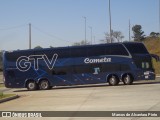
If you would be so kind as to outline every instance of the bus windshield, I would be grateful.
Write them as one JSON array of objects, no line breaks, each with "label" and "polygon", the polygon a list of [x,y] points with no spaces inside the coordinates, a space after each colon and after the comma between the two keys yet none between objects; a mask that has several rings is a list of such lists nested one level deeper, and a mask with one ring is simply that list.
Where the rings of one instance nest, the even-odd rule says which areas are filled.
[{"label": "bus windshield", "polygon": [[147,50],[143,44],[141,43],[124,43],[125,47],[128,49],[131,54],[149,54]]},{"label": "bus windshield", "polygon": [[145,70],[149,70],[153,69],[152,62],[152,60],[150,56],[148,55],[144,56],[140,55],[135,55],[134,54],[133,59],[138,69],[139,68]]}]

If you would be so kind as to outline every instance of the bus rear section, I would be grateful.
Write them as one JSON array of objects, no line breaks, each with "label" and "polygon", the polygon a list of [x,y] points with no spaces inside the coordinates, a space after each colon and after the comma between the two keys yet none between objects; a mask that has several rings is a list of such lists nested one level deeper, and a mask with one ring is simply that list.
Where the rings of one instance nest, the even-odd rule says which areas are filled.
[{"label": "bus rear section", "polygon": [[[16,51],[18,52],[12,51],[10,52],[6,51],[4,52],[3,53],[3,69],[4,79],[4,83],[7,88],[24,88],[25,86],[25,80],[26,78],[30,78],[34,75],[31,75],[33,71],[29,70],[30,71],[26,71],[26,73],[22,72],[20,72],[17,68],[16,62],[18,57],[20,56],[24,56],[27,55],[32,54],[32,53],[28,51],[29,52],[24,52]],[[23,64],[25,65],[21,67],[23,67],[27,66],[28,63],[27,63],[25,64]]]}]

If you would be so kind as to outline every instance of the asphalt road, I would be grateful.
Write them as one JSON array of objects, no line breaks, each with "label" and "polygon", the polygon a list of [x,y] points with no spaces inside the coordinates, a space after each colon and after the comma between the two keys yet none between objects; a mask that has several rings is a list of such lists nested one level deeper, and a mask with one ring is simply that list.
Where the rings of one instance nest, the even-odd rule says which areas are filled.
[{"label": "asphalt road", "polygon": [[[145,81],[139,82],[129,86],[122,85],[116,86],[100,85],[96,86],[71,88],[66,87],[60,88],[54,88],[50,90],[42,91],[28,91],[25,89],[10,89],[6,90],[5,88],[1,88],[0,91],[1,90],[5,89],[5,93],[12,93],[20,95],[20,98],[0,104],[0,111],[160,111],[160,78],[157,78],[157,80],[153,82],[147,82]],[[54,120],[52,119],[59,120],[85,120],[83,119],[92,120],[138,120],[159,120],[160,118],[133,117],[124,118],[122,117],[108,117],[106,118],[102,117],[98,118],[94,118],[88,117],[90,118],[78,117],[59,117],[57,118],[46,118],[45,119]],[[24,118],[23,119],[29,120],[32,118]],[[45,118],[36,118],[36,119],[41,120]],[[11,118],[17,120],[22,118]],[[2,119],[7,119],[8,120],[8,118],[4,118]]]}]

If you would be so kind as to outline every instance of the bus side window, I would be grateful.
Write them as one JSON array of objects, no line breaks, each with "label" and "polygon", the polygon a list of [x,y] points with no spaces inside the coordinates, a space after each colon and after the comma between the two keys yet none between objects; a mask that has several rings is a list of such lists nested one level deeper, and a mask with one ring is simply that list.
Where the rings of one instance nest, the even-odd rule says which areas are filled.
[{"label": "bus side window", "polygon": [[77,65],[79,66],[75,66],[74,69],[74,73],[76,74],[89,73],[93,73],[93,71],[91,67],[92,66],[82,65]]},{"label": "bus side window", "polygon": [[66,71],[62,70],[63,71],[59,71],[58,70],[57,75],[66,75],[68,73]]},{"label": "bus side window", "polygon": [[116,63],[113,64],[113,63],[109,64],[103,64],[102,69],[103,72],[114,72],[122,70],[121,69],[121,68],[120,64]]},{"label": "bus side window", "polygon": [[95,47],[88,47],[87,52],[87,56],[93,56],[106,55],[106,51],[105,53],[106,49],[106,46],[102,46],[98,47],[97,48]]},{"label": "bus side window", "polygon": [[87,51],[86,53],[87,49],[85,46],[83,49],[78,48],[72,49],[70,49],[70,56],[73,57],[86,57],[87,55]]},{"label": "bus side window", "polygon": [[52,75],[56,75],[56,71],[54,69],[52,72]]},{"label": "bus side window", "polygon": [[120,67],[121,71],[127,71],[131,70],[129,65],[125,64],[120,64]]},{"label": "bus side window", "polygon": [[68,72],[64,69],[57,69],[52,71],[52,75],[66,75],[67,73]]},{"label": "bus side window", "polygon": [[72,69],[74,68],[67,66],[65,67],[58,67],[53,69],[52,71],[52,75],[65,75],[70,74],[74,71]]}]

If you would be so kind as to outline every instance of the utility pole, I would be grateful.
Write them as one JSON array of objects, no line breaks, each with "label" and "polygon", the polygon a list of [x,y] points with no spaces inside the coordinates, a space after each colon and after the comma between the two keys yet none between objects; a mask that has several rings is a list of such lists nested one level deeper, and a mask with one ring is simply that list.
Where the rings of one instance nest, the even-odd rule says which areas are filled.
[{"label": "utility pole", "polygon": [[112,43],[112,32],[111,19],[111,11],[110,4],[110,0],[109,1],[109,15],[110,27],[110,43]]},{"label": "utility pole", "polygon": [[31,23],[29,23],[29,49],[31,49]]},{"label": "utility pole", "polygon": [[92,27],[90,25],[89,27],[91,31],[91,45],[92,43]]},{"label": "utility pole", "polygon": [[86,19],[88,18],[84,17],[82,18],[84,18],[85,26],[85,45],[87,43],[86,36]]},{"label": "utility pole", "polygon": [[129,20],[129,41],[131,41],[130,32],[130,25],[131,27],[130,22],[130,18]]}]

